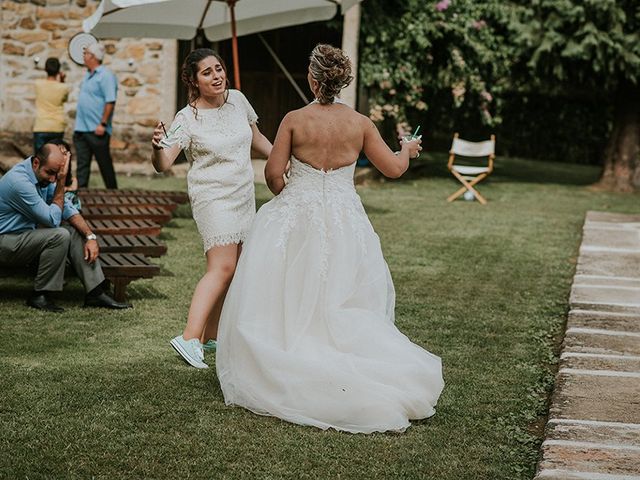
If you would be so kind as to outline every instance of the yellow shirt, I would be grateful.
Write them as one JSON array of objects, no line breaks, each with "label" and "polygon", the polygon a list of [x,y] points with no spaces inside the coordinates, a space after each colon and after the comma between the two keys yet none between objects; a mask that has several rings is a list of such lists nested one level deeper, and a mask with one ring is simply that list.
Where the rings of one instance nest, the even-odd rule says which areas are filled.
[{"label": "yellow shirt", "polygon": [[64,132],[66,123],[63,107],[69,93],[69,86],[60,82],[43,79],[35,80],[36,101],[35,99],[36,111],[36,117],[33,129],[34,132]]}]

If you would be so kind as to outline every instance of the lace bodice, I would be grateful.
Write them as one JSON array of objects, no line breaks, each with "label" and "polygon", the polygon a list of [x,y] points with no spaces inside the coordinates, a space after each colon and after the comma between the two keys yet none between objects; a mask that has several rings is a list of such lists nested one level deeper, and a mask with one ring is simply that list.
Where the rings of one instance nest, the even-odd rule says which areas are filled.
[{"label": "lace bodice", "polygon": [[315,168],[308,164],[293,158],[290,171],[289,182],[286,188],[290,191],[296,190],[296,194],[298,189],[303,190],[309,195],[321,195],[324,197],[335,195],[356,195],[353,181],[355,169],[355,163],[336,169],[324,170]]},{"label": "lace bodice", "polygon": [[375,235],[355,188],[353,180],[356,163],[340,168],[326,171],[315,168],[294,158],[291,167],[289,182],[279,195],[270,202],[266,212],[269,225],[280,230],[276,245],[284,255],[289,237],[294,228],[307,224],[312,230],[308,234],[317,235],[320,241],[321,274],[325,276],[327,260],[330,254],[330,242],[333,237],[342,235],[345,228],[349,228],[365,253],[367,249],[365,239],[367,235]]}]

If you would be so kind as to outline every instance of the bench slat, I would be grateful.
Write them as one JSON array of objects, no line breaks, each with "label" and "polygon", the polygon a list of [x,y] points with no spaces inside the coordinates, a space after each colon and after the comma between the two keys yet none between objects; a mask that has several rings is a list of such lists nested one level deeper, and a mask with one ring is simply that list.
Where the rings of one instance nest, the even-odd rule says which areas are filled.
[{"label": "bench slat", "polygon": [[158,191],[154,190],[132,189],[117,190],[111,189],[98,189],[92,188],[90,189],[79,189],[78,192],[81,197],[88,195],[115,196],[156,196],[168,198],[177,203],[186,203],[189,201],[187,192],[175,191]]},{"label": "bench slat", "polygon": [[101,253],[99,258],[105,277],[123,277],[146,278],[150,278],[156,275],[161,271],[158,265],[151,263],[142,254],[135,254]]},{"label": "bench slat", "polygon": [[136,220],[132,219],[124,220],[110,220],[88,219],[87,222],[94,233],[98,235],[140,235],[159,236],[162,227],[158,224],[149,220]]},{"label": "bench slat", "polygon": [[172,212],[177,208],[178,204],[170,199],[161,197],[151,197],[129,196],[117,197],[119,196],[98,196],[94,197],[90,196],[81,196],[81,199],[83,207],[105,207],[124,206],[147,207],[153,207],[160,208],[167,211]]},{"label": "bench slat", "polygon": [[82,210],[82,214],[85,219],[107,220],[108,219],[114,220],[129,219],[134,220],[143,219],[150,220],[156,223],[164,224],[171,220],[171,213],[164,209],[156,207],[119,206],[83,206]]},{"label": "bench slat", "polygon": [[143,235],[102,235],[98,237],[100,252],[109,253],[139,253],[151,257],[159,257],[167,253],[167,247],[165,244],[154,237]]}]

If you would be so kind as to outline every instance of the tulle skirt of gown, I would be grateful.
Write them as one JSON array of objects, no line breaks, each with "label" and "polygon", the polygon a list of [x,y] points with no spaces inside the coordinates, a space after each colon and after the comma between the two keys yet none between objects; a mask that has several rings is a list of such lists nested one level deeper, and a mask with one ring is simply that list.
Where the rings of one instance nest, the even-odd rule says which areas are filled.
[{"label": "tulle skirt of gown", "polygon": [[412,342],[394,326],[395,293],[389,270],[382,254],[379,239],[368,219],[353,185],[353,165],[325,173],[294,159],[290,181],[282,193],[260,208],[245,244],[233,281],[226,298],[219,328],[216,361],[217,374],[227,404],[241,406],[259,414],[275,416],[294,423],[354,432],[403,431],[410,425],[409,419],[421,419],[431,416],[443,386],[440,358]]}]

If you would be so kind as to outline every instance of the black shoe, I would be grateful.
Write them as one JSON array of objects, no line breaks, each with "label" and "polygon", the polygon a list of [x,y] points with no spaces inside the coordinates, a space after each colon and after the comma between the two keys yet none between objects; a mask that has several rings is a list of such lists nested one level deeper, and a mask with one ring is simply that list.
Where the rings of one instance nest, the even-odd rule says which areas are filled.
[{"label": "black shoe", "polygon": [[39,294],[35,294],[27,300],[26,304],[31,307],[37,309],[46,311],[55,312],[59,313],[65,310],[50,301],[45,294],[41,293]]},{"label": "black shoe", "polygon": [[116,302],[115,300],[105,293],[100,293],[99,295],[91,296],[86,296],[84,304],[85,307],[97,307],[113,309],[121,309],[132,308],[132,304],[126,303]]}]

